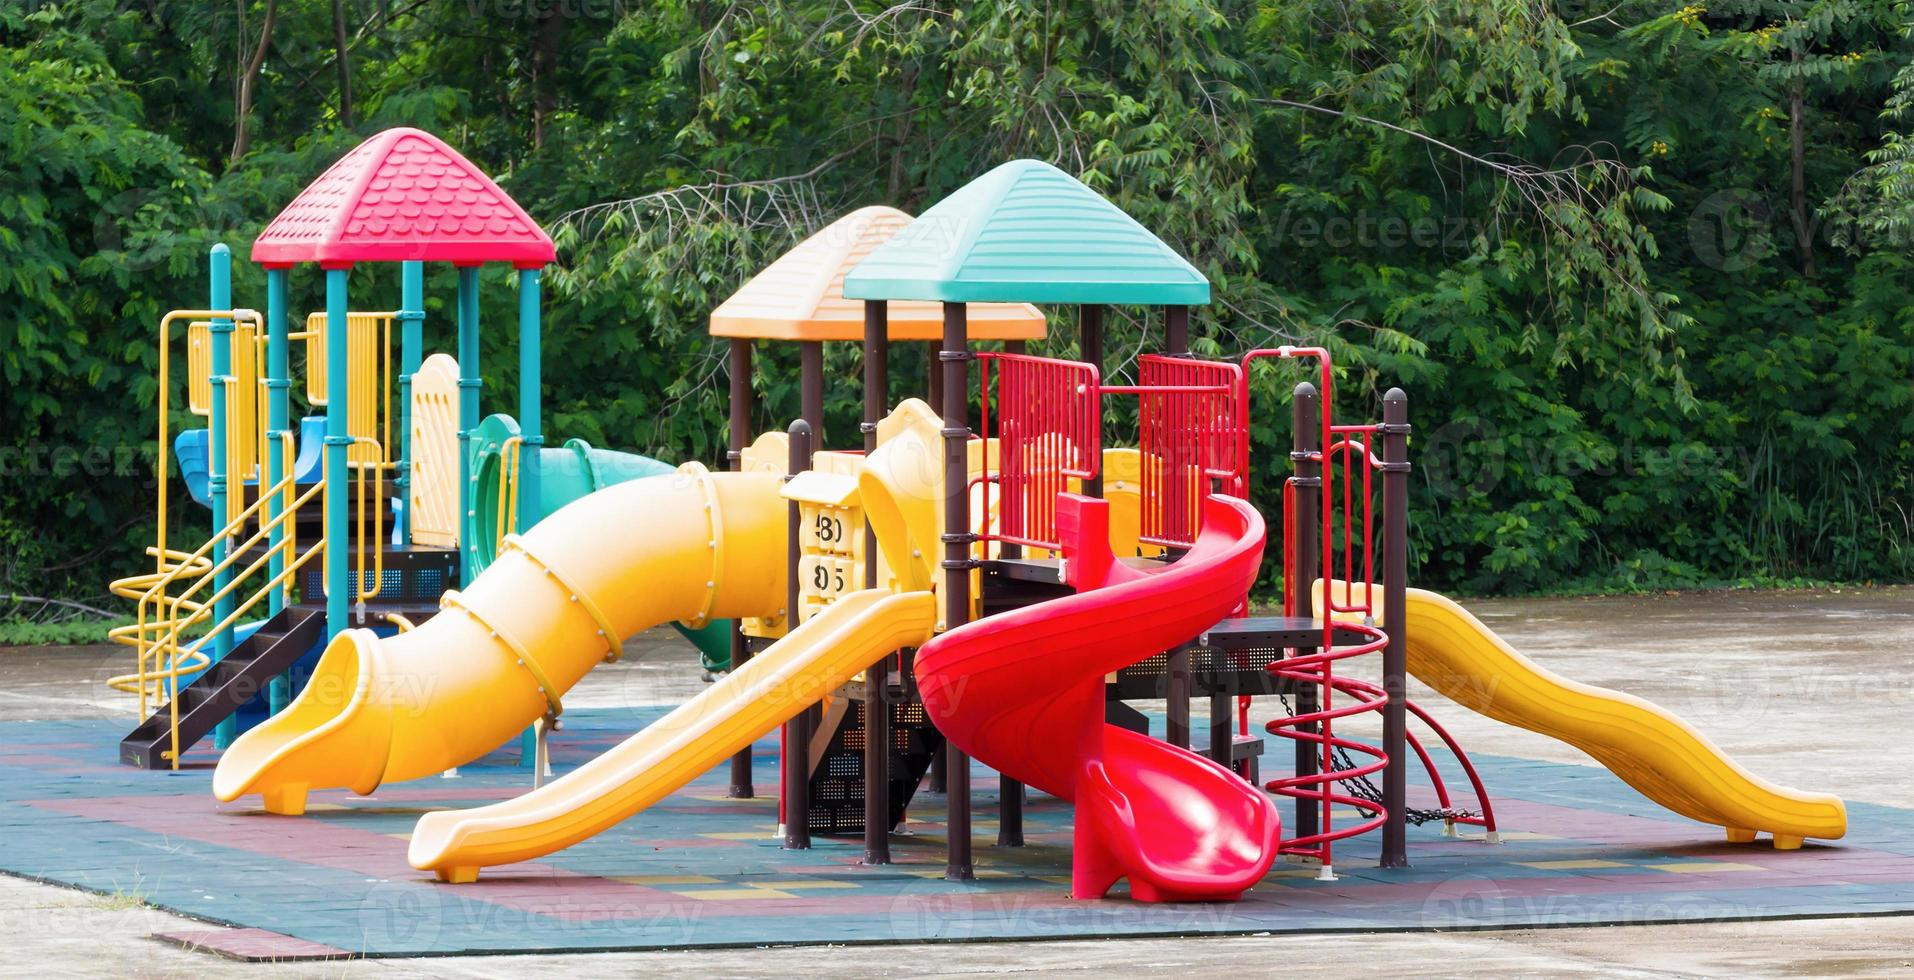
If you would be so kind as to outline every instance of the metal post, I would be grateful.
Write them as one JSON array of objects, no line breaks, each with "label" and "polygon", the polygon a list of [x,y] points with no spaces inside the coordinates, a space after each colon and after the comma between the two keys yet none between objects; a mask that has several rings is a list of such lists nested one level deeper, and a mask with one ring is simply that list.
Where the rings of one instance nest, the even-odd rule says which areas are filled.
[{"label": "metal post", "polygon": [[[1104,329],[1105,309],[1102,305],[1086,304],[1079,307],[1079,338],[1080,360],[1093,365],[1101,376],[1104,366]],[[1103,481],[1101,467],[1098,467],[1098,476],[1082,481],[1082,491],[1086,496],[1103,497]]]},{"label": "metal post", "polygon": [[[1320,444],[1320,399],[1315,385],[1305,382],[1295,386],[1292,404],[1293,424],[1291,461],[1295,486],[1292,512],[1285,517],[1293,524],[1294,567],[1285,570],[1285,590],[1297,615],[1312,616],[1312,587],[1318,573],[1319,501],[1321,484],[1321,465],[1314,458]],[[1317,801],[1299,797],[1295,801],[1295,838],[1318,834],[1321,808]],[[1294,742],[1295,772],[1299,777],[1318,773],[1321,746],[1300,738]],[[1317,711],[1318,699],[1316,687],[1304,682],[1296,690],[1296,713],[1305,714]],[[1302,733],[1318,732],[1318,724],[1299,726]]]},{"label": "metal post", "polygon": [[542,394],[541,349],[540,269],[519,269],[519,419],[521,435],[521,451],[519,457],[517,526],[520,532],[528,531],[542,516],[540,476],[543,439],[541,417]]},{"label": "metal post", "polygon": [[349,374],[348,278],[350,266],[325,268],[327,319],[327,400],[325,448],[325,513],[326,543],[323,556],[326,598],[327,634],[329,639],[347,628],[349,548],[348,517],[350,511],[348,453],[353,440],[348,428],[350,395]]},{"label": "metal post", "polygon": [[[791,473],[811,469],[812,454],[823,448],[824,350],[822,342],[800,342],[800,397],[802,417],[809,427],[801,462],[794,455]],[[805,794],[804,813],[808,820],[809,752],[810,740],[823,724],[822,704],[812,704],[803,709],[804,739],[796,744],[804,747],[802,754]],[[789,577],[793,596],[789,623],[794,627],[797,622],[797,588],[800,580],[796,565],[800,548],[798,535],[799,521],[797,504],[791,506],[790,570]],[[808,847],[808,825],[803,846]],[[797,446],[795,439],[791,444],[795,453]]]},{"label": "metal post", "polygon": [[[807,705],[784,724],[783,733],[782,771],[784,826],[783,848],[788,849],[807,849],[811,846],[808,827],[809,753],[813,718]],[[787,579],[786,625],[791,630],[797,629],[801,585],[799,573],[801,530],[800,504],[793,500],[788,502]],[[810,468],[812,429],[807,421],[799,418],[789,426],[789,472],[794,475]],[[800,692],[792,690],[787,695],[798,696]]]},{"label": "metal post", "polygon": [[1166,335],[1165,353],[1174,356],[1189,353],[1188,331],[1189,327],[1189,310],[1187,306],[1174,305],[1166,306],[1164,311]]},{"label": "metal post", "polygon": [[1382,433],[1384,529],[1384,611],[1387,640],[1383,657],[1383,683],[1387,699],[1383,717],[1383,749],[1388,756],[1382,786],[1386,820],[1382,829],[1380,866],[1390,868],[1407,867],[1405,818],[1406,814],[1406,635],[1404,610],[1407,572],[1408,470],[1407,444],[1409,429],[1406,392],[1394,387],[1385,394]]},{"label": "metal post", "polygon": [[401,425],[401,448],[396,480],[399,497],[399,513],[397,523],[398,542],[402,545],[410,545],[412,519],[410,489],[413,451],[412,426],[412,382],[421,365],[423,342],[423,262],[408,260],[401,265],[401,307],[397,316],[401,325],[401,365],[399,374]]},{"label": "metal post", "polygon": [[[816,341],[800,342],[800,379],[801,417],[809,423],[814,447],[821,449],[824,444],[823,428],[824,374],[823,343]],[[805,462],[808,469],[808,457]]]},{"label": "metal post", "polygon": [[[267,359],[265,377],[268,419],[267,428],[267,470],[260,492],[284,479],[293,460],[286,459],[280,436],[289,427],[289,351],[287,319],[288,293],[288,271],[283,268],[267,269]],[[268,712],[277,715],[290,701],[290,676],[284,673],[273,677],[268,686]],[[275,525],[269,536],[269,576],[275,581],[284,571],[286,562],[281,550],[285,537],[283,525]],[[286,589],[275,585],[268,597],[268,613],[277,616],[284,607]],[[281,518],[284,499],[275,493],[265,506],[268,522]]]},{"label": "metal post", "polygon": [[[230,540],[224,534],[232,512],[230,494],[243,495],[243,475],[228,473],[229,403],[227,387],[232,381],[231,349],[235,327],[233,319],[215,316],[210,320],[210,455],[208,471],[213,533],[217,535],[211,557],[216,565],[229,556]],[[231,256],[229,246],[221,243],[213,245],[210,255],[210,310],[231,309]],[[223,660],[233,649],[232,629],[226,627],[211,638],[213,660]],[[236,721],[229,716],[215,727],[215,747],[224,748],[236,737]],[[213,617],[215,623],[224,622],[236,605],[228,595],[214,604]],[[229,569],[214,575],[214,590],[223,592],[231,578]],[[162,445],[161,453],[171,449]]]},{"label": "metal post", "polygon": [[460,267],[457,271],[457,309],[459,381],[460,392],[458,437],[459,449],[459,497],[458,524],[463,552],[460,568],[461,587],[470,585],[477,565],[476,543],[468,532],[474,518],[475,498],[470,447],[480,420],[480,398],[481,394],[479,314],[476,267]]},{"label": "metal post", "polygon": [[1190,652],[1186,645],[1166,651],[1165,695],[1166,709],[1165,741],[1180,748],[1189,748],[1191,744],[1190,700],[1192,684],[1191,679]]},{"label": "metal post", "polygon": [[[748,444],[753,400],[751,381],[752,365],[752,348],[750,339],[733,338],[729,346],[730,392],[728,446],[727,456],[730,469],[735,472],[743,468],[742,452]],[[731,758],[729,798],[748,799],[755,797],[754,787],[752,747],[748,745]],[[741,621],[733,619],[731,635],[731,669],[735,671],[750,659],[751,654],[741,628]]]},{"label": "metal post", "polygon": [[[890,759],[893,735],[889,677],[893,666],[893,656],[888,653],[866,670],[864,713],[865,735],[863,766],[865,865],[886,865],[891,863],[888,841],[890,826]],[[864,302],[863,373],[864,390],[863,447],[868,455],[877,448],[877,424],[888,408],[888,303],[880,299]],[[864,546],[864,588],[877,588],[877,545],[874,531],[867,521]]]},{"label": "metal post", "polygon": [[[943,339],[938,358],[942,381],[942,434],[944,442],[944,490],[946,497],[943,570],[944,574],[945,630],[967,623],[970,604],[970,544],[972,539],[968,500],[968,443],[971,433],[967,420],[967,369],[971,355],[968,349],[966,304],[947,301],[944,305]],[[953,742],[946,741],[944,778],[947,796],[948,850],[946,880],[971,880],[974,876],[971,853],[970,767],[967,755]]]}]

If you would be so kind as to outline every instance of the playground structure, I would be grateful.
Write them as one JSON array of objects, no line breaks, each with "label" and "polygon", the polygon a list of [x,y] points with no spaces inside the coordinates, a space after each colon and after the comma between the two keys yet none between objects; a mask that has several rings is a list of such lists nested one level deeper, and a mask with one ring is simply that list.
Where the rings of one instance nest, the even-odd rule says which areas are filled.
[{"label": "playground structure", "polygon": [[[302,814],[312,790],[375,788],[450,771],[518,737],[535,787],[512,801],[423,816],[409,842],[412,865],[456,884],[600,834],[728,759],[733,796],[756,794],[749,744],[780,727],[783,846],[804,849],[813,834],[862,834],[865,864],[889,863],[889,840],[924,782],[948,798],[946,878],[972,877],[971,757],[1001,773],[997,843],[1019,847],[1027,786],[1076,804],[1074,896],[1097,899],[1123,878],[1138,901],[1229,900],[1254,886],[1283,854],[1334,875],[1336,841],[1378,832],[1384,867],[1407,866],[1410,820],[1498,829],[1488,792],[1456,742],[1403,692],[1411,673],[1468,708],[1581,746],[1653,801],[1745,842],[1766,831],[1779,849],[1845,833],[1841,801],[1763,783],[1674,717],[1640,700],[1559,679],[1514,652],[1452,601],[1407,587],[1408,397],[1396,389],[1382,398],[1380,423],[1335,420],[1337,370],[1324,349],[1280,346],[1217,362],[1190,355],[1190,308],[1210,301],[1210,283],[1187,261],[1099,194],[1045,163],[1017,160],[986,173],[914,219],[886,207],[854,211],[774,262],[711,315],[732,366],[728,472],[569,444],[547,449],[540,417],[540,269],[554,259],[550,238],[491,179],[431,134],[392,129],[347,154],[288,206],[253,245],[268,278],[265,314],[234,306],[225,247],[214,249],[208,308],[172,312],[160,326],[160,528],[151,571],[113,584],[139,614],[115,639],[137,648],[136,670],[115,685],[138,695],[148,720],[121,745],[124,762],[163,768],[209,731],[223,750],[212,789],[225,802],[257,794],[271,813]],[[640,629],[679,623],[722,677],[699,696],[597,759],[548,783],[540,759],[572,685]],[[1291,394],[1291,475],[1282,486],[1280,615],[1253,616],[1248,601],[1270,535],[1249,500],[1253,375],[1288,361],[1310,374]],[[518,417],[481,415],[477,269],[492,261],[518,271]],[[858,449],[824,449],[824,343],[862,344],[864,410]],[[754,343],[800,344],[800,418],[752,441]],[[1104,317],[1115,306],[1161,310],[1162,351],[1136,357],[1134,385],[1105,382]],[[457,357],[423,355],[423,262],[457,266]],[[193,552],[169,543],[167,449],[177,452],[190,495],[212,508],[213,535]],[[401,308],[388,314],[352,311],[345,286],[354,263],[401,262]],[[169,444],[169,338],[183,325],[189,348],[188,404],[209,427]],[[327,309],[288,333],[288,270],[309,261],[325,270]],[[927,342],[929,401],[892,397],[892,342]],[[1030,356],[1047,323],[1039,306],[1077,306],[1077,360]],[[291,425],[289,347],[307,342],[306,399],[321,414]],[[1456,800],[1411,718],[1443,744],[1471,785]],[[1383,722],[1376,745],[1338,733],[1339,721],[1373,711]],[[1264,735],[1294,744],[1284,774],[1265,774]],[[1408,806],[1411,768],[1429,781],[1433,809]],[[1209,699],[1207,745],[1192,733],[1191,698]],[[1161,737],[1131,700],[1164,701]],[[1134,416],[1134,439],[1112,439],[1105,426]],[[1366,657],[1378,682],[1350,673]]]}]

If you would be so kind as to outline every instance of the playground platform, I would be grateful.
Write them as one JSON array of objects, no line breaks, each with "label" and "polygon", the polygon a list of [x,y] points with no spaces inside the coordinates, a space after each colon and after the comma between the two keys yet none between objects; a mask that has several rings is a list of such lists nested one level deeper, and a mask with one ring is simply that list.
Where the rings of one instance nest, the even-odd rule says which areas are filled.
[{"label": "playground platform", "polygon": [[[1038,795],[1030,800],[1025,848],[993,847],[994,823],[978,819],[978,880],[943,881],[942,797],[920,793],[890,867],[863,868],[859,840],[817,838],[811,851],[784,851],[775,839],[776,797],[727,800],[723,771],[711,775],[615,830],[538,862],[492,869],[475,885],[444,886],[406,864],[406,839],[420,812],[473,806],[520,794],[531,782],[512,750],[495,753],[450,779],[426,779],[384,788],[372,798],[319,793],[303,819],[264,815],[251,800],[220,807],[209,793],[211,751],[194,751],[178,773],[142,772],[115,764],[113,721],[44,721],[0,723],[0,871],[141,901],[206,922],[163,939],[237,958],[282,960],[381,956],[815,944],[1358,931],[1369,932],[1729,921],[1914,913],[1914,811],[1852,802],[1849,838],[1792,852],[1722,843],[1718,830],[1667,816],[1601,768],[1478,755],[1504,827],[1501,844],[1443,836],[1438,823],[1411,830],[1409,870],[1378,871],[1372,839],[1338,848],[1335,881],[1318,881],[1316,868],[1281,864],[1240,903],[1165,905],[1068,899],[1070,807]],[[552,747],[561,772],[605,750],[664,709],[578,709]],[[776,744],[768,739],[757,746],[761,791],[774,785]],[[975,776],[979,818],[994,813],[994,780],[980,769]]]}]

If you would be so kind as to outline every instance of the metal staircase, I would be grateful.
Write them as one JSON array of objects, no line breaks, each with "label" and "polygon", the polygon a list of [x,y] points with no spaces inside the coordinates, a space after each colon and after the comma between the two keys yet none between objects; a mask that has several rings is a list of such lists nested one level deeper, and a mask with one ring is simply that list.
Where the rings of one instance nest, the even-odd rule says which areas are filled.
[{"label": "metal staircase", "polygon": [[325,624],[321,609],[291,605],[273,616],[223,658],[210,664],[177,694],[177,705],[164,704],[120,742],[120,762],[145,769],[168,768],[184,752],[262,691],[274,677],[290,669],[296,661],[324,638]]}]

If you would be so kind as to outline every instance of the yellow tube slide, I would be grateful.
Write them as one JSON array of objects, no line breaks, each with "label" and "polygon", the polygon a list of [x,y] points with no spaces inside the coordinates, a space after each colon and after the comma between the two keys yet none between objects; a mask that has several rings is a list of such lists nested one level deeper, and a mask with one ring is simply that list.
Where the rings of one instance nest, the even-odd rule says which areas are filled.
[{"label": "yellow tube slide", "polygon": [[470,761],[501,745],[539,717],[558,709],[559,698],[599,661],[616,657],[626,636],[665,622],[779,615],[785,603],[786,506],[776,473],[709,473],[695,462],[672,474],[617,484],[568,504],[522,536],[507,537],[498,558],[464,593],[447,593],[441,613],[417,629],[384,639],[367,630],[346,630],[331,641],[303,692],[286,710],[241,736],[221,757],[212,785],[222,802],[259,792],[269,812],[301,814],[309,789],[343,787],[368,795],[382,783],[435,774]]},{"label": "yellow tube slide", "polygon": [[[1407,589],[1406,647],[1409,672],[1448,698],[1490,718],[1564,741],[1589,754],[1650,800],[1690,819],[1726,827],[1729,841],[1751,842],[1757,832],[1769,832],[1778,849],[1799,848],[1804,838],[1838,839],[1846,833],[1844,802],[1834,795],[1798,791],[1770,783],[1745,770],[1688,723],[1644,699],[1562,678],[1524,657],[1457,603],[1435,592]],[[1365,588],[1355,584],[1353,594],[1359,601]],[[1350,586],[1337,582],[1338,594]],[[1320,581],[1315,592],[1321,607]]]},{"label": "yellow tube slide", "polygon": [[609,752],[541,788],[514,799],[470,810],[427,813],[417,824],[408,850],[410,863],[449,882],[475,881],[480,868],[537,858],[590,838],[653,804],[726,760],[892,651],[928,641],[937,615],[932,593],[867,590],[851,594],[826,607],[763,652]]}]

